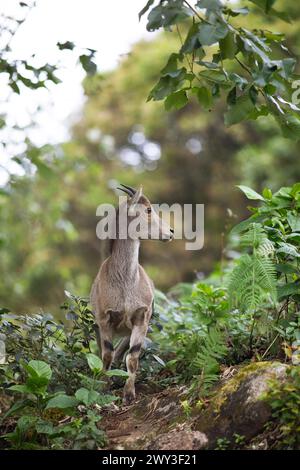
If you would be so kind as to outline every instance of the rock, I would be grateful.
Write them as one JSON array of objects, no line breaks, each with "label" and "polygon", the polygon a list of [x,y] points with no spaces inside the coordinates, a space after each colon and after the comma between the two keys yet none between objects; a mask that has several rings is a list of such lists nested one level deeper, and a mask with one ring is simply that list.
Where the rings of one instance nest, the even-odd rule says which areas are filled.
[{"label": "rock", "polygon": [[269,386],[268,382],[271,378],[275,378],[281,381],[285,379],[287,366],[278,362],[260,362],[247,365],[239,369],[237,373],[224,384],[219,386],[216,390],[208,408],[197,417],[192,428],[206,435],[208,440],[206,448],[211,449],[216,448],[218,438],[226,439],[230,442],[234,442],[234,435],[244,436],[245,441],[250,439],[262,431],[264,426],[271,417],[271,410],[269,406],[262,398],[263,393],[267,391]]},{"label": "rock", "polygon": [[161,435],[155,440],[150,443],[147,447],[147,449],[154,450],[197,450],[205,448],[207,446],[208,442],[206,435],[198,431],[193,431],[190,429],[181,429],[175,428],[173,430]]}]

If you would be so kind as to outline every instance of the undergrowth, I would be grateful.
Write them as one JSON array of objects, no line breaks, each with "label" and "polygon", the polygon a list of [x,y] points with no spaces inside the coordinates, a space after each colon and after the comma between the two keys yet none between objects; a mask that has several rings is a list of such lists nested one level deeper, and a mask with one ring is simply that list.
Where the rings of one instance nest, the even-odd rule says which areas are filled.
[{"label": "undergrowth", "polygon": [[[224,368],[247,361],[281,359],[291,364],[290,380],[283,386],[274,386],[268,398],[281,433],[283,445],[289,448],[299,445],[294,436],[299,430],[299,421],[295,411],[299,412],[299,370],[296,366],[300,363],[300,274],[299,265],[300,223],[300,184],[282,189],[273,195],[267,188],[261,195],[246,187],[240,187],[250,199],[259,201],[258,206],[250,208],[252,216],[234,227],[229,235],[225,269],[217,271],[207,279],[190,284],[176,285],[167,295],[156,292],[155,311],[150,332],[142,354],[138,380],[153,382],[160,387],[184,383],[188,389],[188,397],[184,409],[189,410],[194,400],[208,399]],[[0,393],[8,397],[11,404],[0,416],[0,447],[17,449],[30,448],[99,448],[105,445],[105,435],[101,428],[101,417],[104,409],[118,402],[118,391],[106,393],[106,382],[110,376],[118,376],[121,382],[125,380],[124,362],[120,369],[104,372],[99,358],[95,339],[94,320],[87,299],[77,297],[67,292],[68,301],[62,307],[66,315],[65,322],[57,321],[50,315],[15,315],[4,308],[0,309],[1,345],[6,347],[0,358]]]}]

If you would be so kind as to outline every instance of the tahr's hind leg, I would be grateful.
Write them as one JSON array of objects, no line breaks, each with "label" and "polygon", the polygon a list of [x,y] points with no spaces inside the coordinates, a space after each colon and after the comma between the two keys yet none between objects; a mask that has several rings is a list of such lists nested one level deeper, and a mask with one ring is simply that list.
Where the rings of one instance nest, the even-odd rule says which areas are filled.
[{"label": "tahr's hind leg", "polygon": [[129,347],[130,341],[130,337],[129,336],[122,338],[122,339],[118,345],[115,350],[113,362],[115,365],[119,365],[120,361],[121,362],[124,355],[126,351]]},{"label": "tahr's hind leg", "polygon": [[147,308],[142,308],[137,310],[134,314],[132,318],[132,322],[133,326],[131,335],[130,340],[130,348],[126,360],[127,370],[129,376],[125,384],[123,394],[123,401],[125,405],[130,404],[135,398],[135,382],[136,374],[139,364],[139,358],[140,354],[148,328],[148,323],[146,317]]},{"label": "tahr's hind leg", "polygon": [[101,344],[102,358],[104,370],[109,370],[113,361],[114,355],[114,349],[112,340],[113,338],[113,334],[117,329],[123,318],[122,312],[116,311],[109,309],[102,315],[100,315],[99,323],[100,331],[100,340]]},{"label": "tahr's hind leg", "polygon": [[95,335],[97,344],[99,350],[100,358],[101,356],[101,341],[99,327],[97,323],[95,323],[94,326]]},{"label": "tahr's hind leg", "polygon": [[112,329],[107,321],[101,321],[99,331],[100,335],[101,351],[101,355],[103,363],[103,366],[104,370],[109,370],[111,366],[113,360],[114,350],[112,339],[113,337],[113,333]]}]

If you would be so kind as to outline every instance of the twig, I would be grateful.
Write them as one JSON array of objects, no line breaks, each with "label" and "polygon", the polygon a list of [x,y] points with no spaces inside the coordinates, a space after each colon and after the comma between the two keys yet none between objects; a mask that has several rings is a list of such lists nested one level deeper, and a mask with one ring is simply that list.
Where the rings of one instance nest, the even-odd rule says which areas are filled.
[{"label": "twig", "polygon": [[184,2],[198,18],[201,21],[206,23],[211,24],[210,22],[200,16],[199,14],[187,0],[184,0]]},{"label": "twig", "polygon": [[279,336],[279,332],[275,337],[274,339],[268,347],[262,356],[262,360],[264,358],[271,348]]},{"label": "twig", "polygon": [[249,68],[235,56],[235,60],[239,63],[239,65],[251,75],[251,72]]}]

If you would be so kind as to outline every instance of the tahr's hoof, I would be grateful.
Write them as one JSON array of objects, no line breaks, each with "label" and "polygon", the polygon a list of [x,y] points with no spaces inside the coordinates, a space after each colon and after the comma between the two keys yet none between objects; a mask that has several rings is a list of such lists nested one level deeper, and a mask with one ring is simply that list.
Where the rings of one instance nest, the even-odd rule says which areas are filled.
[{"label": "tahr's hoof", "polygon": [[123,397],[123,405],[127,406],[133,403],[135,399],[135,393],[133,392],[126,392]]}]

